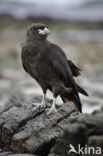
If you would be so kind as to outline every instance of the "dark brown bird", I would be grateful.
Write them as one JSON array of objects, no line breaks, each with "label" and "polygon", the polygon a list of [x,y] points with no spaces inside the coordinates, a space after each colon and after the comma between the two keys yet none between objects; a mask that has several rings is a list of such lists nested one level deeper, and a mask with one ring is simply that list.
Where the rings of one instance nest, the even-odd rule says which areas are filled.
[{"label": "dark brown bird", "polygon": [[65,54],[62,49],[58,46],[48,41],[47,38],[49,31],[48,27],[46,25],[39,23],[35,23],[37,24],[33,24],[27,29],[26,38],[25,42],[21,45],[22,47],[22,63],[25,70],[28,73],[38,82],[42,89],[44,94],[43,98],[41,103],[36,106],[39,107],[46,107],[46,93],[48,89],[53,92],[53,104],[48,114],[49,114],[54,111],[56,111],[56,106],[55,108],[56,103],[56,99],[59,94],[64,102],[67,102],[72,101],[76,106],[80,112],[82,112],[82,108],[80,100],[78,93],[79,92],[87,96],[89,95],[81,88],[81,87],[77,85],[73,77],[73,76],[78,77],[76,76],[80,75],[80,70],[76,65],[71,62],[73,61],[68,60]]}]

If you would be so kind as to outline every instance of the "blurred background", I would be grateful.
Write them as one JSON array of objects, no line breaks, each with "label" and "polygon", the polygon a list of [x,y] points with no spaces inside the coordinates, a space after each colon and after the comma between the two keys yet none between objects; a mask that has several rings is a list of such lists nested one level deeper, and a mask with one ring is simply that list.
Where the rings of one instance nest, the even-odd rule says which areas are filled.
[{"label": "blurred background", "polygon": [[[42,91],[36,82],[23,70],[21,62],[21,51],[20,42],[24,42],[27,27],[32,23],[41,22],[47,25],[50,29],[51,33],[48,39],[53,42],[59,45],[65,52],[67,56],[71,60],[82,69],[82,75],[76,80],[80,85],[86,89],[89,94],[89,98],[82,96],[81,97],[83,105],[83,112],[91,113],[93,110],[100,109],[103,105],[103,43],[103,0],[42,0],[0,0],[0,108],[4,106],[12,95],[17,96],[31,98],[35,95],[42,95]],[[48,92],[48,97],[52,98],[52,94]],[[62,103],[59,98],[58,99],[58,103]]]}]

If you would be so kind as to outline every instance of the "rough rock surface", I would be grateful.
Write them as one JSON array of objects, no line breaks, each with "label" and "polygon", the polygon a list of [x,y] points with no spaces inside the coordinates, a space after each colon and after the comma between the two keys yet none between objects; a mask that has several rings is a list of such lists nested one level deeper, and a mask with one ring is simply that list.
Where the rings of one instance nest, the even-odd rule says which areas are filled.
[{"label": "rough rock surface", "polygon": [[[64,131],[63,127],[67,127],[68,121],[66,118],[70,116],[70,114],[74,112],[78,112],[74,105],[70,103],[71,104],[66,104],[62,107],[58,108],[58,113],[52,114],[48,116],[46,116],[46,112],[42,109],[37,109],[37,110],[33,112],[32,110],[33,108],[32,103],[32,101],[30,105],[25,99],[21,99],[21,100],[16,97],[12,97],[12,98],[8,104],[9,105],[8,110],[6,108],[6,111],[2,112],[0,116],[0,137],[1,143],[0,143],[4,149],[8,149],[17,152],[35,154],[44,156],[48,155],[49,152],[51,148],[55,143],[56,138]],[[41,101],[41,97],[34,97],[33,102],[37,102],[36,103]],[[49,102],[51,102],[50,99]],[[11,107],[10,105],[11,102]]]},{"label": "rough rock surface", "polygon": [[[8,109],[4,109],[1,114],[0,117],[0,148],[4,150],[5,152],[1,151],[0,156],[27,156],[31,155],[46,156],[69,156],[84,155],[84,153],[77,154],[73,153],[74,152],[69,153],[70,148],[70,144],[74,146],[77,151],[79,143],[81,147],[85,147],[83,150],[84,152],[87,146],[91,146],[95,148],[98,146],[101,147],[101,156],[103,155],[103,110],[99,111],[95,111],[92,115],[86,114],[80,114],[73,104],[71,103],[64,104],[62,107],[57,107],[58,111],[57,113],[46,116],[46,111],[43,109],[38,109],[34,111],[32,111],[33,107],[32,103],[29,102],[29,104],[25,98],[20,99],[19,97],[12,97],[8,104]],[[37,102],[36,103],[41,101],[41,96],[40,96],[33,98],[33,102]],[[91,150],[90,156],[94,155]],[[10,153],[6,152],[10,150]],[[50,104],[50,102],[52,101],[48,100]],[[28,153],[29,154],[24,154],[24,153]],[[23,154],[18,154],[21,153]]]},{"label": "rough rock surface", "polygon": [[[103,156],[103,109],[100,111],[96,111],[90,115],[91,114],[78,114],[80,115],[73,113],[71,114],[70,118],[68,117],[69,124],[68,125],[66,128],[66,129],[56,141],[55,145],[53,146],[49,155],[50,156],[79,156],[77,155],[86,156],[97,156],[97,154]],[[73,145],[78,153],[78,146],[83,147],[83,150],[79,153],[81,154],[77,154],[70,152],[69,154],[70,146],[71,145]],[[93,147],[94,149],[89,152],[89,147]],[[97,147],[99,147],[99,151],[96,150],[98,150]]]}]

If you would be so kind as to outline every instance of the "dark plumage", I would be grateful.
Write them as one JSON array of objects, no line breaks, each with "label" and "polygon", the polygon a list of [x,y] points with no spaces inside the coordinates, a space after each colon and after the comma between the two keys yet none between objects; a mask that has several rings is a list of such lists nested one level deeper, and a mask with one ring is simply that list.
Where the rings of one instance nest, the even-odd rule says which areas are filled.
[{"label": "dark plumage", "polygon": [[80,75],[82,74],[80,74],[81,70],[70,60],[68,60],[68,63],[72,72],[72,75],[76,77]]},{"label": "dark plumage", "polygon": [[60,95],[63,101],[66,102],[70,101],[74,102],[74,103],[81,113],[82,111],[80,99],[78,93],[79,92],[85,95],[88,95],[81,87],[76,84],[72,76],[76,76],[80,75],[80,69],[69,60],[67,60],[66,56],[62,49],[58,46],[52,43],[47,40],[47,36],[49,32],[48,28],[46,25],[39,23],[36,24],[33,24],[27,29],[26,40],[22,45],[22,63],[25,70],[27,72],[38,82],[42,89],[44,94],[42,104],[39,106],[45,106],[45,96],[46,92],[48,89],[53,92],[53,94],[54,100],[53,105],[49,113],[50,113],[54,110],[56,110],[55,107],[55,100],[58,95]]}]

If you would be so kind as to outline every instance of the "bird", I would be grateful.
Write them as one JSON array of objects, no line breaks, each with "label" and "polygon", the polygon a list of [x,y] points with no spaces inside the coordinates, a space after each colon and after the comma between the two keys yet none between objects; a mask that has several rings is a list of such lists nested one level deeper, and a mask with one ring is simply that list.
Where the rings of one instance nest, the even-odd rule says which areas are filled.
[{"label": "bird", "polygon": [[46,96],[47,90],[50,90],[53,94],[53,103],[51,107],[48,112],[48,114],[54,113],[57,112],[56,105],[56,100],[58,96],[60,96],[64,103],[73,102],[77,108],[82,114],[82,106],[79,95],[79,92],[88,97],[88,93],[76,83],[74,77],[76,77],[80,75],[81,74],[81,70],[70,60],[68,60],[66,55],[62,49],[57,45],[49,41],[48,40],[47,38],[50,33],[48,26],[42,23],[33,23],[27,28],[26,37],[25,41],[21,44],[22,51],[21,52],[21,58],[23,67],[26,72],[34,79],[35,79],[42,89],[43,93],[43,97],[41,103],[38,103],[36,106],[40,108],[46,108],[47,103]]}]

